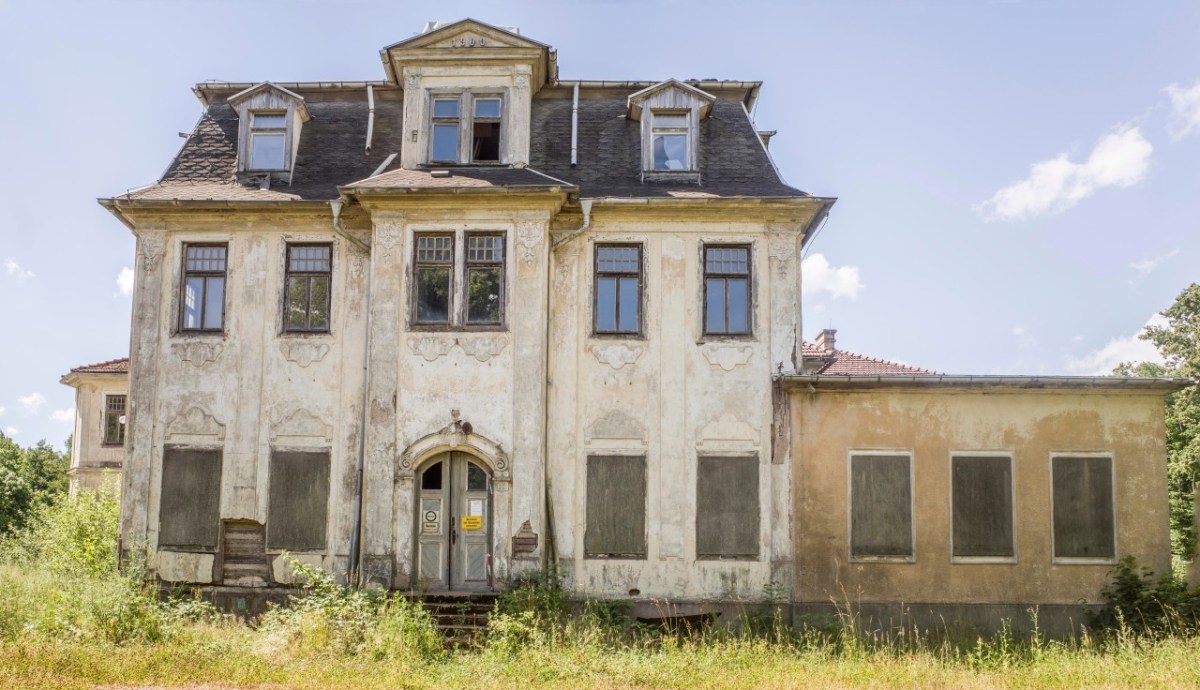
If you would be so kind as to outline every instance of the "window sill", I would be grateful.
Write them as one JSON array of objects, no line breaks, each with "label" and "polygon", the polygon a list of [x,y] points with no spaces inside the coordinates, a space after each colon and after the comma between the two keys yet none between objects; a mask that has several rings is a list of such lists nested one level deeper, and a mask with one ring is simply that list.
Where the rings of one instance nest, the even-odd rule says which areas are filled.
[{"label": "window sill", "polygon": [[991,557],[985,556],[975,557],[951,556],[951,564],[962,565],[1016,565],[1018,562],[1016,557],[1005,557],[997,556]]},{"label": "window sill", "polygon": [[471,325],[472,326],[460,325],[430,324],[411,324],[408,330],[412,332],[435,333],[451,333],[455,334],[470,333],[487,333],[508,332],[507,326],[503,324]]},{"label": "window sill", "polygon": [[172,334],[175,338],[187,338],[194,337],[207,339],[216,337],[223,338],[226,332],[223,330],[179,330]]},{"label": "window sill", "polygon": [[1055,557],[1051,560],[1053,565],[1104,565],[1109,566],[1117,564],[1118,560],[1113,557],[1096,557],[1092,558],[1072,557]]},{"label": "window sill", "polygon": [[126,445],[123,443],[102,443],[101,446],[102,448],[111,449],[118,448],[122,448]]},{"label": "window sill", "polygon": [[327,338],[332,339],[332,334],[330,330],[318,331],[283,330],[279,334],[280,337],[318,338]]},{"label": "window sill", "polygon": [[914,564],[916,561],[915,556],[852,556],[848,559],[850,563],[859,564]]},{"label": "window sill", "polygon": [[639,332],[615,332],[611,333],[603,332],[594,332],[589,335],[590,338],[608,340],[619,339],[645,341],[648,340],[648,336]]},{"label": "window sill", "polygon": [[585,553],[584,560],[592,560],[615,561],[621,560],[632,561],[646,561],[648,557],[644,554],[639,555],[621,554],[589,554]]},{"label": "window sill", "polygon": [[720,555],[697,555],[695,560],[710,563],[752,563],[761,561],[759,555],[722,556]]},{"label": "window sill", "polygon": [[758,342],[758,339],[754,333],[736,334],[711,333],[702,335],[696,342],[697,345],[702,345],[708,343],[737,342],[737,343]]}]

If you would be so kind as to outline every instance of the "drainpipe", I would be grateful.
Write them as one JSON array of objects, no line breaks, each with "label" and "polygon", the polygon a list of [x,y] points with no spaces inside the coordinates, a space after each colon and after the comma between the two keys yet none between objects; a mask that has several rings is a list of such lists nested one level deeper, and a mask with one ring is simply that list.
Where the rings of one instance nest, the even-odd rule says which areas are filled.
[{"label": "drainpipe", "polygon": [[368,84],[367,88],[368,110],[368,121],[366,134],[365,153],[369,153],[372,147],[373,131],[375,112],[375,106],[373,94],[373,86]]},{"label": "drainpipe", "polygon": [[577,146],[578,116],[580,85],[578,81],[574,82],[573,94],[572,117],[570,164],[574,168],[577,163]]},{"label": "drainpipe", "polygon": [[365,306],[364,351],[360,427],[357,452],[354,499],[355,506],[353,517],[347,580],[350,585],[361,585],[360,564],[361,550],[360,546],[363,506],[363,481],[368,410],[369,358],[371,311],[371,288],[372,274],[370,258],[371,246],[350,235],[340,225],[340,215],[343,205],[343,199],[330,201],[333,227],[337,233],[365,251],[368,257],[365,279]]},{"label": "drainpipe", "polygon": [[589,229],[590,223],[590,215],[594,199],[580,199],[581,211],[583,215],[583,221],[581,226],[555,241],[551,243],[551,250],[555,249],[564,244],[583,234]]}]

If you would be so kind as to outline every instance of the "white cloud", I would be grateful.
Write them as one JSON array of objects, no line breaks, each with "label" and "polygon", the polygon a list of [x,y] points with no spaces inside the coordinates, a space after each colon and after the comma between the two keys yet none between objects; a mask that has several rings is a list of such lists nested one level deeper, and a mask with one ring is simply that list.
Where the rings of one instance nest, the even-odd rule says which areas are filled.
[{"label": "white cloud", "polygon": [[128,267],[123,267],[118,274],[115,281],[120,295],[129,295],[132,293],[134,280],[134,273],[132,269]]},{"label": "white cloud", "polygon": [[1200,130],[1200,81],[1188,88],[1183,88],[1177,83],[1173,83],[1164,89],[1171,101],[1171,120],[1170,131],[1173,139],[1177,141],[1195,130]]},{"label": "white cloud", "polygon": [[0,406],[0,416],[1,416],[5,413],[6,409],[6,407],[2,406]]},{"label": "white cloud", "polygon": [[15,276],[18,280],[23,281],[36,277],[33,272],[22,268],[13,258],[5,258],[3,264],[6,273],[11,276]]},{"label": "white cloud", "polygon": [[61,422],[74,422],[75,410],[72,406],[71,408],[66,408],[55,410],[49,415],[51,420]]},{"label": "white cloud", "polygon": [[990,199],[973,208],[988,221],[1001,220],[1010,221],[1063,212],[1101,189],[1108,187],[1130,187],[1145,178],[1154,146],[1142,135],[1140,128],[1125,125],[1100,138],[1087,160],[1081,163],[1071,161],[1066,153],[1032,165],[1029,177],[997,191]]},{"label": "white cloud", "polygon": [[1024,326],[1018,325],[1012,328],[1012,334],[1015,336],[1020,336],[1026,333],[1026,329]]},{"label": "white cloud", "polygon": [[[1117,365],[1124,362],[1140,362],[1145,361],[1162,363],[1163,359],[1153,344],[1138,337],[1145,329],[1145,326],[1133,335],[1113,338],[1103,347],[1078,358],[1068,358],[1067,367],[1074,372],[1083,374],[1104,375],[1110,374]],[[1156,314],[1145,325],[1165,326],[1167,322],[1165,318]]]},{"label": "white cloud", "polygon": [[19,429],[13,426],[9,426],[4,429],[5,435],[12,437],[20,433]]},{"label": "white cloud", "polygon": [[1138,260],[1129,264],[1130,267],[1144,276],[1152,272],[1161,264],[1179,254],[1179,249],[1175,249],[1167,253],[1156,257]]},{"label": "white cloud", "polygon": [[35,392],[17,399],[24,408],[31,413],[36,413],[41,406],[46,402],[46,398],[42,394]]},{"label": "white cloud", "polygon": [[816,252],[802,261],[802,292],[807,296],[822,292],[829,293],[833,298],[846,297],[856,299],[860,291],[865,288],[859,277],[859,269],[855,266],[844,266],[838,267],[831,265],[823,254]]}]

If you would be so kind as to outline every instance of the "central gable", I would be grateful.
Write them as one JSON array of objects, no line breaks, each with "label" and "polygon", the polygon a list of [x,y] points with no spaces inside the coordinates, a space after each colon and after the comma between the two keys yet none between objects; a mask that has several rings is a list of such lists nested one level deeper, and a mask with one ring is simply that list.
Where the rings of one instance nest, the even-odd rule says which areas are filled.
[{"label": "central gable", "polygon": [[549,46],[523,37],[515,32],[467,18],[444,26],[437,27],[413,37],[388,46],[381,50],[381,57],[391,82],[400,84],[405,68],[451,63],[480,65],[489,63],[529,65],[534,91],[556,77],[556,55]]}]

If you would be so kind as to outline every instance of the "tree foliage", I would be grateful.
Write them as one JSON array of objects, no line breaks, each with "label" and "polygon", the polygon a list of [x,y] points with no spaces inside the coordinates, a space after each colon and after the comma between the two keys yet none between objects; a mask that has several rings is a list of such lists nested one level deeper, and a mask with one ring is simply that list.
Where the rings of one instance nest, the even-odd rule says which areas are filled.
[{"label": "tree foliage", "polygon": [[67,456],[59,453],[43,440],[33,447],[23,448],[0,432],[0,536],[21,529],[35,509],[51,502],[68,489]]},{"label": "tree foliage", "polygon": [[[1171,526],[1173,552],[1182,559],[1191,561],[1197,554],[1197,537],[1195,519],[1195,495],[1197,479],[1200,474],[1200,387],[1192,386],[1168,397],[1166,401],[1166,423]],[[1200,284],[1193,283],[1182,291],[1171,306],[1160,314],[1166,319],[1166,324],[1147,327],[1140,337],[1153,343],[1164,358],[1165,364],[1147,363],[1122,363],[1113,374],[1128,376],[1170,376],[1200,379]]]}]

